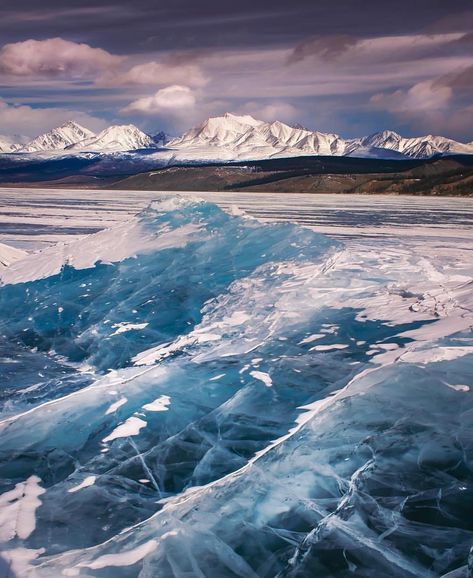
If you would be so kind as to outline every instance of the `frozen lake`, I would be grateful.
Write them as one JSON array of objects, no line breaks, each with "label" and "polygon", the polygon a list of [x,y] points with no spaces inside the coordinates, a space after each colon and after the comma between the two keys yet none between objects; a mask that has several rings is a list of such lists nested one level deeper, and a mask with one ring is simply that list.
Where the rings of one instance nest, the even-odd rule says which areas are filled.
[{"label": "frozen lake", "polygon": [[253,216],[270,221],[289,221],[313,227],[318,231],[347,239],[365,237],[390,238],[409,237],[413,240],[424,237],[445,237],[451,243],[459,243],[463,246],[473,238],[473,198],[443,198],[343,195],[330,195],[247,193],[175,193],[140,191],[103,191],[56,189],[0,188],[0,241],[30,250],[63,240],[68,240],[77,235],[92,233],[126,220],[155,199],[174,194],[204,198],[225,208],[236,207]]},{"label": "frozen lake", "polygon": [[[11,578],[205,576],[224,578],[343,578],[354,577],[427,578],[467,578],[473,531],[470,506],[473,502],[473,199],[249,194],[238,193],[174,194],[141,192],[2,189],[0,193],[0,242],[30,251],[0,268],[0,572],[7,567]],[[11,249],[0,245],[8,262]]]}]

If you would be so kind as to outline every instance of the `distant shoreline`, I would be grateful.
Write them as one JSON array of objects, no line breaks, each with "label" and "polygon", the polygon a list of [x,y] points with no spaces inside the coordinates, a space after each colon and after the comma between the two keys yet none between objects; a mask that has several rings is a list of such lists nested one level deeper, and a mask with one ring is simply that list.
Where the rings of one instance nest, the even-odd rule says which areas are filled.
[{"label": "distant shoreline", "polygon": [[228,192],[320,194],[403,195],[424,196],[473,197],[473,155],[454,155],[422,160],[405,161],[380,159],[360,159],[348,157],[294,157],[242,162],[176,165],[156,168],[138,166],[118,165],[111,167],[89,164],[80,167],[67,165],[67,160],[61,161],[17,165],[0,167],[0,186],[11,188],[69,188],[89,190],[100,190],[104,189],[154,191]]}]

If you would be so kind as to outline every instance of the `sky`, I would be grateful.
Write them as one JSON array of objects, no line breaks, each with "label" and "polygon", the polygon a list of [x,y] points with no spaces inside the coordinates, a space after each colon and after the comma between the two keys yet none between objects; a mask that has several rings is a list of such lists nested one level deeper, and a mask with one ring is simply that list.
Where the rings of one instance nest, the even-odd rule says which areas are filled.
[{"label": "sky", "polygon": [[440,134],[465,142],[473,141],[473,6],[466,0],[238,0],[112,0],[18,0],[0,3],[0,134],[34,136],[72,118],[94,131],[111,124],[135,124],[151,134],[164,130],[175,136],[209,118],[228,112],[251,115],[266,121],[278,120],[350,138],[389,128],[405,135]]}]

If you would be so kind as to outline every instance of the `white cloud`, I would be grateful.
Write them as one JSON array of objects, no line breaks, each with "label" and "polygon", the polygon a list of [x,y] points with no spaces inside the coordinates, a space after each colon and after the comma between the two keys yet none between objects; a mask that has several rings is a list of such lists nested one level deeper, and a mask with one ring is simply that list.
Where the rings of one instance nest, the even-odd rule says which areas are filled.
[{"label": "white cloud", "polygon": [[96,75],[98,72],[118,66],[125,59],[98,48],[93,48],[87,44],[68,41],[58,37],[44,40],[28,40],[4,45],[0,50],[0,72],[8,75],[26,77],[75,77],[79,78]]},{"label": "white cloud", "polygon": [[69,120],[75,120],[86,127],[92,130],[102,130],[108,124],[103,120],[83,112],[64,108],[34,108],[27,105],[15,105],[9,104],[0,98],[0,124],[3,133],[10,135],[19,134],[26,135],[33,137],[60,125]]},{"label": "white cloud", "polygon": [[444,85],[437,79],[417,83],[407,90],[399,90],[389,93],[378,93],[371,97],[370,104],[376,108],[387,111],[403,121],[408,123],[418,130],[448,135],[453,134],[458,138],[464,137],[471,140],[471,127],[473,123],[473,106],[469,105],[463,106],[457,104],[455,100],[455,91],[449,86]]},{"label": "white cloud", "polygon": [[104,85],[126,85],[130,84],[145,85],[177,85],[185,83],[187,86],[198,87],[206,85],[209,79],[204,74],[199,65],[190,63],[176,64],[152,61],[136,65],[125,72],[113,74],[106,74],[101,81]]},{"label": "white cloud", "polygon": [[427,113],[444,109],[448,106],[453,95],[451,87],[438,85],[434,81],[430,80],[417,83],[407,90],[397,90],[391,93],[378,93],[371,97],[370,103],[389,112],[414,115],[421,113]]},{"label": "white cloud", "polygon": [[196,95],[188,86],[173,85],[159,90],[155,94],[149,97],[144,97],[132,102],[120,111],[123,113],[136,113],[150,115],[170,114],[176,116],[187,113],[196,106]]}]

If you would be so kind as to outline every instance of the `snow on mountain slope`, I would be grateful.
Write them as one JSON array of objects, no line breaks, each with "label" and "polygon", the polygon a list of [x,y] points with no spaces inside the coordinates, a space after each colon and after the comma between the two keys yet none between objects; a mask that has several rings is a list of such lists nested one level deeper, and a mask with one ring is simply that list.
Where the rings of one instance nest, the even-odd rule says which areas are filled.
[{"label": "snow on mountain slope", "polygon": [[16,134],[11,136],[0,135],[0,154],[10,153],[18,151],[21,148],[28,142],[30,141],[30,138],[23,135]]},{"label": "snow on mountain slope", "polygon": [[276,147],[293,148],[307,154],[332,155],[337,155],[344,154],[346,145],[344,139],[335,134],[329,134],[316,131],[309,131],[306,129],[298,127],[292,127],[279,121],[262,125],[260,132],[265,136],[265,140]]},{"label": "snow on mountain slope", "polygon": [[369,147],[382,148],[394,150],[399,151],[402,147],[401,142],[404,140],[402,136],[395,132],[390,130],[383,130],[385,131],[378,132],[362,138],[358,139],[361,146]]},{"label": "snow on mountain slope", "polygon": [[130,123],[129,125],[114,125],[107,128],[98,134],[85,139],[70,146],[67,150],[74,150],[82,151],[86,150],[93,151],[125,151],[156,147],[156,144],[152,138]]},{"label": "snow on mountain slope", "polygon": [[13,147],[15,146],[7,139],[3,137],[0,137],[0,153],[6,153],[13,152],[12,146]]},{"label": "snow on mountain slope", "polygon": [[252,129],[265,123],[261,121],[258,121],[249,115],[241,116],[237,116],[227,112],[224,116],[220,117],[210,118],[197,127],[191,129],[186,132],[180,137],[171,140],[168,144],[172,147],[181,147],[202,145],[225,146],[230,146],[238,141],[239,138],[248,133]]},{"label": "snow on mountain slope", "polygon": [[181,158],[188,156],[196,157],[200,149],[207,159],[214,154],[218,159],[226,158],[252,159],[279,156],[289,156],[318,154],[323,155],[343,155],[345,148],[345,141],[337,135],[309,131],[300,127],[292,127],[279,121],[269,123],[255,119],[249,115],[239,116],[227,112],[224,116],[209,119],[199,126],[188,131],[181,137],[172,140],[168,143],[169,147],[178,151],[177,156]]},{"label": "snow on mountain slope", "polygon": [[188,131],[181,137],[171,140],[167,145],[174,151],[174,160],[224,160],[235,159],[244,160],[287,156],[314,155],[341,156],[353,156],[377,158],[427,158],[437,154],[473,154],[473,145],[463,144],[444,137],[432,136],[405,138],[393,131],[387,130],[364,137],[347,140],[336,134],[311,131],[299,126],[290,126],[279,121],[269,123],[257,120],[248,115],[242,116],[227,113],[221,117],[210,118],[199,126]]},{"label": "snow on mountain slope", "polygon": [[386,130],[384,131],[375,133],[368,136],[353,140],[349,145],[350,151],[359,151],[363,148],[372,148],[396,151],[408,157],[415,158],[427,158],[437,154],[473,154],[473,146],[471,144],[464,144],[444,137],[428,135],[426,136],[406,138],[393,131]]},{"label": "snow on mountain slope", "polygon": [[37,137],[25,145],[18,149],[18,152],[35,152],[53,150],[63,150],[72,145],[85,139],[95,136],[93,132],[73,121],[69,121],[64,124],[52,130]]},{"label": "snow on mountain slope", "polygon": [[423,137],[411,138],[403,139],[402,143],[403,147],[401,151],[408,156],[416,158],[426,158],[438,154],[473,154],[473,146],[471,145],[461,143],[444,137],[428,135]]},{"label": "snow on mountain slope", "polygon": [[189,130],[179,137],[170,139],[163,131],[153,137],[143,132],[132,124],[110,126],[97,135],[71,121],[37,138],[25,145],[14,145],[11,140],[0,136],[0,153],[14,152],[53,155],[61,154],[70,155],[97,153],[119,153],[144,149],[157,149],[163,146],[167,149],[154,152],[153,157],[162,162],[220,162],[238,160],[252,160],[310,155],[336,156],[348,156],[364,158],[428,158],[438,154],[473,154],[473,143],[464,144],[444,137],[431,135],[406,138],[390,129],[355,139],[345,139],[336,134],[309,130],[299,125],[291,126],[280,121],[268,122],[256,119],[249,115],[238,115],[227,113],[222,116],[210,118],[198,126]]}]

